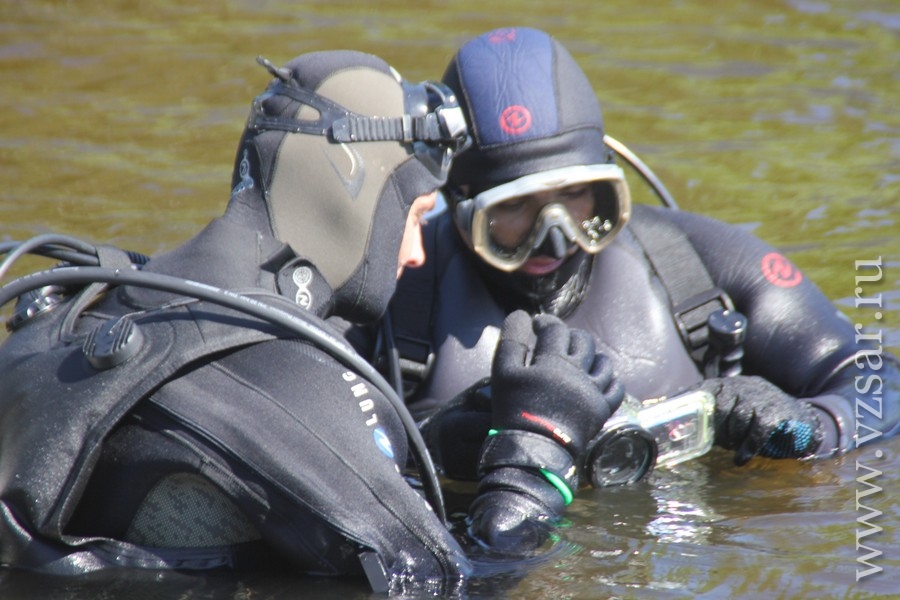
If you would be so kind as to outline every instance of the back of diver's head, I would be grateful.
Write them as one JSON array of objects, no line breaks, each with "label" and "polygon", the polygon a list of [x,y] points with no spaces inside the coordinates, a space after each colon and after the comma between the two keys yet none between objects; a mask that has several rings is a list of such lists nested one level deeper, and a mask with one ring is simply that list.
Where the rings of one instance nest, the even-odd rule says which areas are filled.
[{"label": "back of diver's head", "polygon": [[[411,87],[384,60],[367,53],[344,50],[314,52],[297,57],[280,69],[267,65],[276,77],[255,100],[237,151],[232,182],[233,192],[226,216],[270,233],[314,264],[334,293],[334,313],[355,322],[369,322],[381,316],[394,290],[399,251],[407,215],[414,199],[437,189],[445,182],[446,173],[429,166],[422,149],[433,152],[443,146],[394,139],[387,135],[376,135],[372,141],[336,141],[331,126],[335,118],[351,113],[357,116],[399,118],[431,111],[427,99],[423,108],[421,85]],[[301,131],[290,130],[300,124]]]}]

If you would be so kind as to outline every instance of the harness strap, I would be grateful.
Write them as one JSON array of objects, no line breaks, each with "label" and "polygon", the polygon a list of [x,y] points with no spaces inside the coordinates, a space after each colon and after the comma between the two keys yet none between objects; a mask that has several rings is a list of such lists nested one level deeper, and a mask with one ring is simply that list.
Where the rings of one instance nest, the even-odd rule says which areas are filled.
[{"label": "harness strap", "polygon": [[425,380],[432,366],[435,357],[430,335],[433,305],[437,285],[435,268],[437,263],[437,227],[424,227],[422,230],[424,250],[428,259],[421,267],[406,270],[403,277],[398,281],[397,290],[393,297],[389,311],[392,317],[394,341],[399,355],[400,370],[404,382],[409,382],[413,388]]},{"label": "harness strap", "polygon": [[630,228],[667,293],[675,322],[685,344],[695,362],[702,367],[706,349],[710,341],[708,322],[709,316],[715,312],[723,310],[733,311],[734,307],[731,299],[725,291],[716,286],[687,236],[675,225],[647,207],[636,205],[633,209],[636,217],[629,221]]}]

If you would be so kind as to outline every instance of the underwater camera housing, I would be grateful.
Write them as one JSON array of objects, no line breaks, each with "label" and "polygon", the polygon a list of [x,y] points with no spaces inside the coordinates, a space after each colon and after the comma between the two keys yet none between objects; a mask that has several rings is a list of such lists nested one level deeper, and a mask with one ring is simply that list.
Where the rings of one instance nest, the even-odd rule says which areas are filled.
[{"label": "underwater camera housing", "polygon": [[713,418],[715,403],[713,396],[705,391],[697,390],[674,397],[650,399],[642,401],[627,395],[616,413],[607,421],[599,435],[589,444],[583,469],[588,481],[596,488],[637,482],[649,474],[654,467],[669,467],[702,455],[709,451],[714,440],[714,425]]}]

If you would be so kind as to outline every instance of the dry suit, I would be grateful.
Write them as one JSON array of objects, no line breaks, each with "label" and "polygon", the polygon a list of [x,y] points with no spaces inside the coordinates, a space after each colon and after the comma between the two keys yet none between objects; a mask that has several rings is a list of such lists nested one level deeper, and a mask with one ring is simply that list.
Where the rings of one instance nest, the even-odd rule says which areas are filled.
[{"label": "dry suit", "polygon": [[323,319],[332,314],[355,322],[378,319],[393,292],[404,225],[413,200],[443,184],[450,148],[462,133],[453,127],[452,99],[433,96],[437,87],[407,84],[380,58],[347,50],[302,55],[281,68],[267,65],[274,79],[254,102],[236,156],[231,198],[226,212],[181,246],[140,266],[115,249],[98,250],[100,268],[189,281],[188,290],[104,283],[61,287],[53,297],[22,296],[14,329],[0,350],[0,563],[57,574],[81,573],[112,566],[177,569],[280,565],[296,572],[330,575],[367,575],[393,592],[410,583],[434,582],[435,589],[454,584],[471,571],[468,560],[423,493],[404,478],[410,446],[399,411],[372,380],[319,344],[251,314],[190,295],[190,289],[224,290],[261,309],[278,311],[350,351]]},{"label": "dry suit", "polygon": [[[522,27],[492,30],[465,43],[450,62],[442,79],[459,97],[473,135],[473,145],[455,160],[445,190],[447,210],[426,227],[426,268],[403,276],[390,315],[408,378],[417,386],[409,401],[421,417],[432,413],[488,374],[503,318],[516,309],[560,316],[568,325],[589,330],[630,394],[639,399],[669,397],[700,387],[716,395],[716,442],[735,451],[739,464],[758,454],[774,457],[829,455],[900,431],[900,372],[896,358],[882,351],[881,342],[848,321],[809,279],[781,253],[742,228],[673,208],[631,205],[627,184],[605,135],[603,119],[592,86],[565,47],[542,31]],[[490,421],[475,410],[455,415],[431,437],[436,453],[461,464],[443,466],[471,474]],[[564,195],[554,204],[537,206],[546,190],[579,189],[590,185],[595,201],[588,217],[573,218]],[[531,229],[512,245],[498,233],[502,221],[513,219],[528,222]],[[520,267],[533,257],[560,263],[552,272],[531,275]],[[730,332],[719,328],[713,314],[741,320]],[[464,458],[453,447],[459,437],[468,440],[470,451]]]}]

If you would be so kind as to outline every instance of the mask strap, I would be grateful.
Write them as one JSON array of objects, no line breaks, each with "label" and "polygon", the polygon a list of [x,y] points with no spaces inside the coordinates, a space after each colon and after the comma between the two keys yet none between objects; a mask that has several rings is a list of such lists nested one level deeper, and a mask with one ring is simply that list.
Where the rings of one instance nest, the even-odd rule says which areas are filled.
[{"label": "mask strap", "polygon": [[419,141],[435,143],[462,142],[466,135],[465,127],[459,128],[456,124],[459,119],[465,120],[459,107],[441,107],[421,117],[405,114],[400,117],[372,117],[357,114],[313,92],[296,86],[292,80],[287,83],[280,81],[269,88],[267,94],[285,96],[316,109],[320,115],[317,120],[299,120],[291,118],[265,116],[258,101],[253,115],[247,127],[257,130],[275,130],[329,136],[338,143],[373,141],[397,141],[408,143]]},{"label": "mask strap", "polygon": [[[292,80],[288,83],[280,82],[274,84],[261,96],[254,103],[255,112],[247,127],[257,130],[277,130],[295,133],[303,133],[327,136],[334,122],[351,114],[347,109],[313,92],[299,87]],[[319,118],[315,120],[301,120],[285,117],[272,117],[262,114],[261,98],[276,95],[285,96],[313,108],[319,113]]]}]

